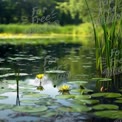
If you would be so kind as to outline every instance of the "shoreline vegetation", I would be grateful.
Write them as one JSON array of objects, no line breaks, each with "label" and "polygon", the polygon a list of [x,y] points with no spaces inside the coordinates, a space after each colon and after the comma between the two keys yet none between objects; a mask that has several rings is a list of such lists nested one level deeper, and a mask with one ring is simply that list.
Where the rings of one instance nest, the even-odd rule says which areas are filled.
[{"label": "shoreline vegetation", "polygon": [[30,38],[28,37],[35,38],[33,37],[38,38],[47,37],[47,35],[60,37],[65,36],[74,36],[78,37],[76,36],[87,37],[92,36],[92,25],[89,23],[83,23],[85,24],[77,25],[69,25],[65,26],[55,25],[41,24],[43,25],[37,24],[30,24],[26,25],[22,24],[1,24],[0,27],[0,38],[13,38],[11,37],[16,38]]},{"label": "shoreline vegetation", "polygon": [[[57,43],[61,42],[70,43],[81,43],[85,45],[88,45],[90,40],[91,40],[91,36],[93,39],[93,31],[91,23],[82,23],[84,24],[76,25],[72,25],[62,26],[58,25],[38,24],[30,24],[26,25],[22,24],[0,24],[0,44],[15,44],[28,43],[29,45],[30,41],[32,44],[45,43],[45,44],[52,43]],[[46,41],[41,41],[41,40],[45,40]]]},{"label": "shoreline vegetation", "polygon": [[32,35],[31,37],[28,35],[24,35],[23,37],[23,34],[21,38],[20,36],[19,38],[20,34],[17,35],[14,35],[14,38],[12,34],[10,39],[10,37],[2,38],[0,38],[0,45],[3,44],[10,44],[14,45],[25,44],[33,44],[31,45],[36,44],[42,44],[46,45],[49,44],[64,43],[75,43],[73,44],[79,43],[79,44],[81,43],[83,45],[92,46],[94,45],[93,40],[91,44],[91,37],[82,37],[81,39],[81,36],[76,36],[74,37],[70,36],[66,35],[68,36],[64,35],[65,36],[57,34],[57,36],[45,35],[41,36],[43,35],[40,36],[36,35]]}]

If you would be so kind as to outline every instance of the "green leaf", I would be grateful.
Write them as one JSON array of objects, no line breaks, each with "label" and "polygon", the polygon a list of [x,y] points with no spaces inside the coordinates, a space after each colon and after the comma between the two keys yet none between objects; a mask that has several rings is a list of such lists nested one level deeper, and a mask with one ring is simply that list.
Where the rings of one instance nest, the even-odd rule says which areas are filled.
[{"label": "green leaf", "polygon": [[105,95],[105,93],[95,93],[90,96],[92,97],[96,97],[94,98],[99,97],[104,97]]},{"label": "green leaf", "polygon": [[122,99],[117,99],[119,100],[116,100],[113,102],[117,103],[121,103],[122,105]]},{"label": "green leaf", "polygon": [[92,107],[93,109],[98,110],[102,110],[106,109],[110,110],[114,109],[118,109],[120,108],[116,105],[108,104],[98,104],[100,105],[96,105]]},{"label": "green leaf", "polygon": [[7,97],[9,96],[0,96],[0,100],[5,99],[9,98]]},{"label": "green leaf", "polygon": [[66,83],[73,84],[79,84],[77,85],[81,84],[85,84],[89,82],[86,81],[70,81]]},{"label": "green leaf", "polygon": [[75,100],[74,99],[73,104],[86,105],[86,104],[90,105],[99,103],[99,100],[95,100],[87,99],[76,99],[78,100]]},{"label": "green leaf", "polygon": [[114,98],[121,97],[121,94],[119,93],[115,93],[109,92],[111,93],[95,93],[90,96],[95,97],[101,97],[110,98]]},{"label": "green leaf", "polygon": [[0,105],[0,110],[9,109],[10,109],[14,106],[13,105],[1,104]]},{"label": "green leaf", "polygon": [[92,97],[89,95],[75,95],[75,99],[81,100],[82,99],[90,99]]},{"label": "green leaf", "polygon": [[57,112],[53,111],[47,111],[46,110],[45,115],[40,115],[43,117],[47,117],[45,118],[50,117],[57,115]]},{"label": "green leaf", "polygon": [[104,110],[106,111],[102,111],[94,112],[94,116],[95,114],[96,116],[101,117],[113,119],[122,119],[122,111],[120,110]]},{"label": "green leaf", "polygon": [[98,80],[102,82],[103,81],[107,82],[105,81],[111,81],[113,80],[108,78],[105,78]]},{"label": "green leaf", "polygon": [[92,80],[94,80],[98,81],[104,78],[92,78]]},{"label": "green leaf", "polygon": [[120,93],[106,93],[105,97],[108,98],[117,98],[122,96]]},{"label": "green leaf", "polygon": [[57,95],[56,98],[59,99],[68,99],[75,98],[75,95]]},{"label": "green leaf", "polygon": [[71,107],[73,112],[86,112],[91,110],[91,108],[86,106],[80,105],[72,105]]},{"label": "green leaf", "polygon": [[61,107],[60,107],[56,110],[63,112],[73,112],[72,108],[71,107],[63,106]]},{"label": "green leaf", "polygon": [[46,111],[47,109],[47,107],[45,106],[41,106],[37,107],[33,106],[17,106],[15,107],[11,110],[19,112],[32,113]]},{"label": "green leaf", "polygon": [[36,100],[32,100],[29,99],[25,100],[21,100],[21,103],[28,104],[33,104],[37,101]]},{"label": "green leaf", "polygon": [[34,93],[30,93],[25,95],[22,97],[29,98],[38,98],[38,99],[42,97],[49,97],[49,95],[45,94]]}]

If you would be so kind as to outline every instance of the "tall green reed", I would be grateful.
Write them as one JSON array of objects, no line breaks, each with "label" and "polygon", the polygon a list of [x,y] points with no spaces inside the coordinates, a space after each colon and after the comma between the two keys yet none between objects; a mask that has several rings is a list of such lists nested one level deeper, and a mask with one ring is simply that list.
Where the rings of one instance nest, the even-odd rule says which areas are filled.
[{"label": "tall green reed", "polygon": [[[105,5],[104,0],[99,0],[99,6],[101,10],[99,13],[99,24],[94,21],[95,20],[93,17],[92,13],[88,4],[87,0],[85,0],[86,6],[87,6],[90,17],[92,23],[94,34],[95,43],[96,53],[96,68],[99,73],[102,77],[105,77],[112,78],[112,86],[116,86],[117,88],[121,86],[122,86],[122,83],[120,82],[121,78],[122,71],[121,70],[121,59],[122,53],[121,55],[122,41],[122,30],[121,32],[122,23],[121,18],[117,19],[119,11],[118,8],[119,4],[119,0],[115,0],[113,4],[111,0],[106,0],[106,4]],[[99,35],[98,28],[99,27],[101,27],[102,33],[102,35]],[[111,8],[111,2],[114,6],[114,8]],[[117,72],[118,69],[120,69],[120,72]],[[116,51],[119,54],[117,55],[116,56]]]}]

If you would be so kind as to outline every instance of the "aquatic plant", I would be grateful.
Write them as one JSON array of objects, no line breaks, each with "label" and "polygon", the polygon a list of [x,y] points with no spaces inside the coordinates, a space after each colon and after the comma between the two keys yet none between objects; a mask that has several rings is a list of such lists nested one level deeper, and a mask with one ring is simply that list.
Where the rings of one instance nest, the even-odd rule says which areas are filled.
[{"label": "aquatic plant", "polygon": [[63,85],[59,88],[59,92],[66,92],[70,91],[70,87],[67,85]]},{"label": "aquatic plant", "polygon": [[37,88],[39,90],[43,90],[43,88],[41,84],[41,81],[44,76],[44,74],[37,74],[36,77],[38,80],[39,78],[40,84]]},{"label": "aquatic plant", "polygon": [[[122,31],[121,29],[122,23],[121,19],[122,18],[118,19],[118,14],[120,14],[119,5],[119,0],[117,0],[112,3],[114,8],[112,8],[110,0],[106,0],[106,3],[103,2],[105,1],[99,1],[100,6],[99,19],[99,23],[96,23],[88,4],[87,0],[85,0],[93,27],[94,37],[95,41],[96,55],[96,68],[98,75],[98,76],[103,77],[112,78],[112,81],[110,87],[115,90],[116,89],[120,88],[122,86],[122,82],[119,82],[122,80],[121,77],[121,64],[120,62],[121,58],[122,54],[121,56],[122,40],[121,42],[122,36],[121,36]],[[98,28],[101,28],[102,33],[100,35],[98,32]],[[113,17],[110,19],[111,15]],[[111,8],[112,9],[112,13],[111,10]]]},{"label": "aquatic plant", "polygon": [[14,111],[28,113],[33,113],[45,111],[48,109],[46,106],[38,106],[40,107],[31,106],[27,105],[29,106],[17,106],[13,108]]},{"label": "aquatic plant", "polygon": [[94,110],[114,110],[115,108],[115,110],[120,108],[116,105],[110,104],[98,104],[100,105],[96,105],[92,107]]},{"label": "aquatic plant", "polygon": [[122,117],[122,111],[120,110],[106,110],[102,111],[98,111],[94,112],[94,116],[95,115],[99,117],[109,118],[114,119],[121,119]]},{"label": "aquatic plant", "polygon": [[37,73],[36,78],[41,79],[44,77],[44,74],[38,74]]}]

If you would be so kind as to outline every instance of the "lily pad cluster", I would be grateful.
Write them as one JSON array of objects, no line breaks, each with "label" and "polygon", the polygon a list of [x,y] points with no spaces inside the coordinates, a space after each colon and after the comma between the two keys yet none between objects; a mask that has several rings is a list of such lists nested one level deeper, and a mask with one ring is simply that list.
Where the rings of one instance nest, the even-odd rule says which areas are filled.
[{"label": "lily pad cluster", "polygon": [[29,93],[24,95],[23,94],[23,98],[37,98],[38,99],[48,97],[50,96],[46,94],[33,93]]},{"label": "lily pad cluster", "polygon": [[45,106],[38,106],[40,107],[31,106],[27,105],[29,106],[17,106],[13,108],[13,110],[19,112],[32,113],[40,112],[48,110],[47,109],[47,107]]},{"label": "lily pad cluster", "polygon": [[0,104],[0,110],[11,109],[13,108],[13,105],[5,104]]}]

